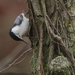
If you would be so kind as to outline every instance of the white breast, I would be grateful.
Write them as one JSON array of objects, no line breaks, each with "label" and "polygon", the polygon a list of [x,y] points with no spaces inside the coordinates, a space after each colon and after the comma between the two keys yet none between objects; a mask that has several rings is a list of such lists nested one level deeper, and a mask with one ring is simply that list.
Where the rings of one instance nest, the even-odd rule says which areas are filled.
[{"label": "white breast", "polygon": [[20,26],[20,33],[19,31],[20,36],[24,35],[28,35],[27,34],[29,30],[29,19],[25,18]]},{"label": "white breast", "polygon": [[12,28],[12,32],[16,34],[16,35],[20,35],[22,37],[24,34],[26,36],[28,34],[29,28],[29,19],[25,18],[22,23],[21,25],[16,25],[16,26]]},{"label": "white breast", "polygon": [[19,34],[20,30],[19,26],[18,25],[14,27],[13,27],[11,31],[16,34]]}]

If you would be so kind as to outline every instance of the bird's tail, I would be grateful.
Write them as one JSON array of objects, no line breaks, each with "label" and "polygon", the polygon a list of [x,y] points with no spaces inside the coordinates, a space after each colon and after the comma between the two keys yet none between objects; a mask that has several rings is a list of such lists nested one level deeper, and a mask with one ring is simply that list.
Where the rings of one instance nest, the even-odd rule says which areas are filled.
[{"label": "bird's tail", "polygon": [[25,40],[21,40],[26,44],[28,44]]}]

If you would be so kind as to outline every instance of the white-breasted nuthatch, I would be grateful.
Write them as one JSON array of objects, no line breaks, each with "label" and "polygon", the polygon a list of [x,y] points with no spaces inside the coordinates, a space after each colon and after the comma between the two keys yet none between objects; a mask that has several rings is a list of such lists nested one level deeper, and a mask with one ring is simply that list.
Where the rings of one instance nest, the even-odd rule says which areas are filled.
[{"label": "white-breasted nuthatch", "polygon": [[13,26],[10,28],[9,34],[14,40],[18,41],[22,41],[26,43],[27,45],[27,42],[23,40],[22,36],[25,35],[25,37],[28,33],[29,29],[29,19],[25,17],[24,12],[24,10],[16,19]]}]

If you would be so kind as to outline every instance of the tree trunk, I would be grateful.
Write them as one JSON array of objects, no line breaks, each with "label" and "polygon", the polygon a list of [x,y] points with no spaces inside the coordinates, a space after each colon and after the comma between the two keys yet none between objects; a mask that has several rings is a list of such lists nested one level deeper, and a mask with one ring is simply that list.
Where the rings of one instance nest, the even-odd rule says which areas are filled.
[{"label": "tree trunk", "polygon": [[[75,48],[74,44],[75,36],[75,28],[74,30],[75,26],[74,23],[75,19],[75,15],[74,11],[75,7],[74,5],[75,1],[73,0],[28,0],[29,14],[30,12],[29,16],[31,29],[30,27],[30,38],[33,50],[33,55],[31,61],[31,71],[33,75],[59,75],[59,74],[62,75],[62,74],[65,75],[71,75],[71,71],[72,73],[72,75],[75,75],[75,59],[73,54],[75,53]],[[57,62],[53,60],[57,60],[57,58],[57,57],[62,60],[59,60],[58,59],[57,64],[58,64],[59,61],[61,65],[61,61],[65,61],[64,60],[69,63],[70,62],[71,64],[72,65],[68,64],[69,65],[64,67],[62,64],[63,68],[63,70],[69,70],[62,73],[62,67],[60,67],[60,71],[61,72],[57,72],[56,70],[54,70],[55,68],[53,67],[52,71],[51,70],[51,66],[54,66],[54,64],[52,62]],[[67,58],[69,60],[65,60],[65,57]],[[56,71],[56,72],[58,73],[57,74],[54,72],[53,71]],[[64,56],[64,57],[59,57],[58,56]],[[52,65],[50,64],[52,63]],[[66,64],[67,64],[66,62],[65,66]],[[56,66],[58,66],[59,67],[59,65]],[[59,71],[59,69],[58,70]]]}]

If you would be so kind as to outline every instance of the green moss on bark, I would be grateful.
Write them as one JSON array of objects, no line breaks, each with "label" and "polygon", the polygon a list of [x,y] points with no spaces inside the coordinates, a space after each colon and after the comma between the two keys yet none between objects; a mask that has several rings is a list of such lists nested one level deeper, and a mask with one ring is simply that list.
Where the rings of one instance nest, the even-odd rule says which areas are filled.
[{"label": "green moss on bark", "polygon": [[71,65],[69,61],[68,61],[66,57],[62,56],[59,56],[57,57],[51,61],[50,66],[49,64],[50,75],[71,75]]}]

